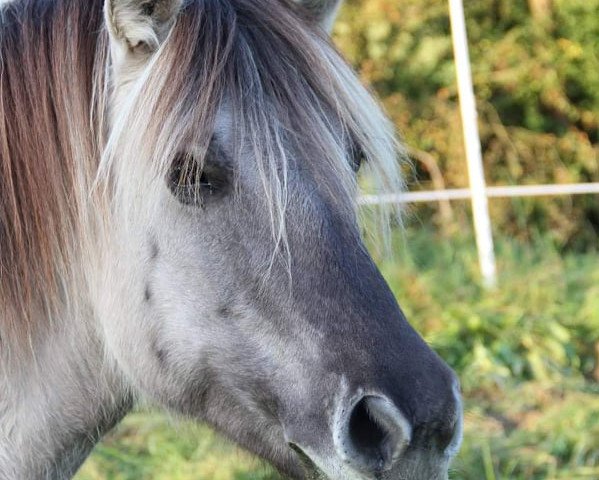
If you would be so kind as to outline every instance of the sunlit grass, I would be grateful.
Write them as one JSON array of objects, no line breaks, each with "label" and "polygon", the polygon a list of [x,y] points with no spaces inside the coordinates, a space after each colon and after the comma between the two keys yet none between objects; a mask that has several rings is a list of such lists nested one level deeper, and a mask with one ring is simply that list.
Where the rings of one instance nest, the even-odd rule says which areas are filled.
[{"label": "sunlit grass", "polygon": [[137,412],[128,416],[124,422],[97,447],[92,457],[84,466],[76,478],[80,480],[137,480],[142,479],[167,480],[211,479],[216,480],[273,480],[278,477],[265,465],[217,435],[207,427],[199,426],[193,423],[175,419],[164,414],[148,412]]}]

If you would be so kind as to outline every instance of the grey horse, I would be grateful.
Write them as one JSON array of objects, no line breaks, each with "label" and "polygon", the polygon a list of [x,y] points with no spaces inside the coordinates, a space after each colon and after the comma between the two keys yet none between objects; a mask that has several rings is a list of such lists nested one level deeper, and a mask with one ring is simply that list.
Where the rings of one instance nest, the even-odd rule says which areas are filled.
[{"label": "grey horse", "polygon": [[98,440],[142,399],[207,424],[295,479],[444,479],[460,444],[462,419],[459,387],[454,373],[411,328],[363,244],[357,218],[357,172],[362,166],[380,189],[399,189],[398,146],[384,114],[331,44],[328,33],[339,5],[336,0],[14,0],[0,6],[0,475],[3,480],[59,479],[72,477]]}]

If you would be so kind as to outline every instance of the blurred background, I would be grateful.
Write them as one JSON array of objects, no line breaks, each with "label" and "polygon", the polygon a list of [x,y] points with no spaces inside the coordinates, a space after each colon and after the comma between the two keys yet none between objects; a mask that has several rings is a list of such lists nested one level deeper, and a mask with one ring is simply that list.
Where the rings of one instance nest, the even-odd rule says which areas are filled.
[{"label": "blurred background", "polygon": [[[490,207],[498,269],[498,288],[488,291],[481,286],[469,201],[433,202],[406,206],[405,226],[392,232],[393,259],[375,253],[379,264],[412,324],[460,375],[466,400],[465,443],[449,477],[456,479],[599,479],[599,195],[491,199]],[[487,185],[512,185],[599,182],[599,0],[470,0],[465,7]],[[468,187],[447,0],[348,0],[334,29],[334,41],[367,83],[376,91],[408,147],[413,166],[405,171],[410,191]],[[192,480],[279,479],[271,470],[206,429],[152,411],[135,412],[100,444],[76,478],[80,480]]]}]

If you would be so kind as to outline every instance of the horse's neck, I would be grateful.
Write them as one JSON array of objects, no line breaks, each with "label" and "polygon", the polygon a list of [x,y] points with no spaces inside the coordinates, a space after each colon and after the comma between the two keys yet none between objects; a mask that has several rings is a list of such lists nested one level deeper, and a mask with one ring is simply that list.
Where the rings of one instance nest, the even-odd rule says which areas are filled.
[{"label": "horse's neck", "polygon": [[79,325],[79,329],[63,330],[47,336],[41,344],[35,346],[35,359],[18,365],[0,364],[0,480],[51,479],[70,478],[89,453],[100,436],[120,420],[131,407],[131,399],[111,367],[105,361],[101,345],[94,339],[94,335],[81,326],[86,324],[79,319],[65,324]]}]

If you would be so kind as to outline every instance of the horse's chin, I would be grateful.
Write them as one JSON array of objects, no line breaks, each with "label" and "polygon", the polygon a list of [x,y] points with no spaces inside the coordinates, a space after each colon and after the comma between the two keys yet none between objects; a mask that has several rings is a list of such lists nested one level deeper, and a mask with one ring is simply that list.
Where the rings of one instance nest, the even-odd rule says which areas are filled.
[{"label": "horse's chin", "polygon": [[292,446],[302,467],[302,473],[298,476],[291,476],[291,478],[305,480],[447,480],[450,460],[448,457],[434,455],[430,457],[421,453],[417,453],[413,456],[409,455],[405,462],[400,463],[390,470],[374,475],[368,475],[352,469],[348,469],[344,462],[331,461],[325,462],[332,472],[326,472],[317,466],[314,461],[299,449]]},{"label": "horse's chin", "polygon": [[328,475],[323,472],[318,467],[306,468],[302,477],[299,477],[303,480],[448,480],[448,473],[446,468],[434,469],[423,469],[423,471],[407,471],[404,469],[396,468],[387,472],[383,472],[375,476],[371,475],[362,474],[358,472],[344,473],[340,475]]}]

